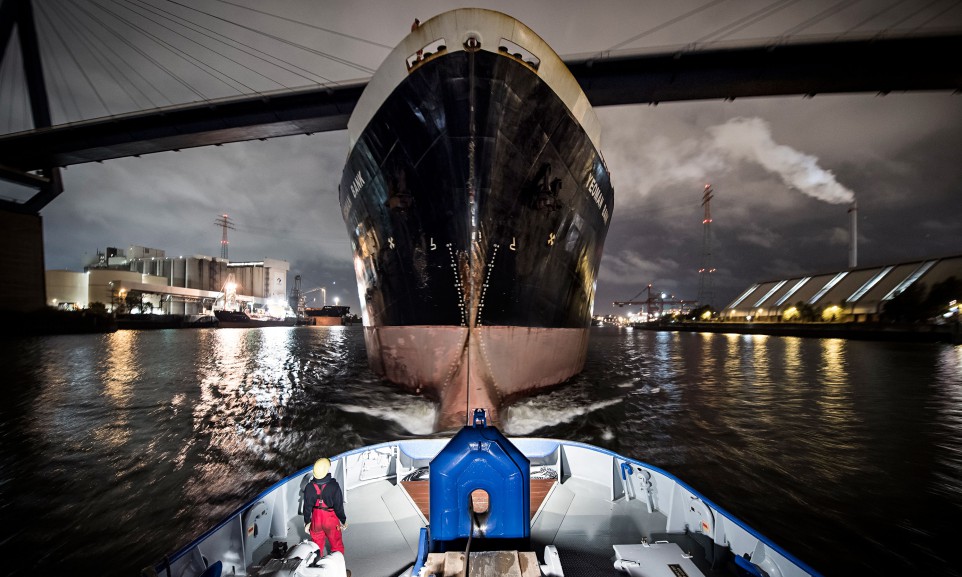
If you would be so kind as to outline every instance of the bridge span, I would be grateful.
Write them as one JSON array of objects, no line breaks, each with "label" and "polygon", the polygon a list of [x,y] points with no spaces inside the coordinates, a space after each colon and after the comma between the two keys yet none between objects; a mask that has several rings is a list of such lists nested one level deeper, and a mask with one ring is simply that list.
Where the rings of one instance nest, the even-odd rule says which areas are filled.
[{"label": "bridge span", "polygon": [[[755,46],[721,49],[671,52],[643,55],[571,59],[566,62],[594,107],[602,106],[753,97],[842,93],[941,90],[962,91],[962,64],[955,55],[962,53],[962,34]],[[0,177],[27,183],[36,182],[30,171],[164,151],[317,132],[343,130],[366,82],[330,87],[320,87],[189,104],[55,126],[0,137]]]}]

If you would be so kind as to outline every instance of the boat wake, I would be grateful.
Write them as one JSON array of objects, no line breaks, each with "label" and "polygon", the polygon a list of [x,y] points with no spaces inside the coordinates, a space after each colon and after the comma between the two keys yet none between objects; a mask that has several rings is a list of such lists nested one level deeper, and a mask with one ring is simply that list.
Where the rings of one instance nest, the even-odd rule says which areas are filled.
[{"label": "boat wake", "polygon": [[541,396],[517,403],[507,408],[503,427],[508,435],[528,435],[542,428],[572,421],[582,416],[619,403],[621,399],[610,399],[588,404],[573,403],[567,398],[559,396],[555,397]]},{"label": "boat wake", "polygon": [[423,398],[411,396],[399,397],[390,403],[386,403],[382,406],[367,406],[344,404],[339,405],[339,408],[347,412],[364,414],[378,419],[392,421],[396,423],[413,435],[429,435],[433,433],[438,409],[434,403]]}]

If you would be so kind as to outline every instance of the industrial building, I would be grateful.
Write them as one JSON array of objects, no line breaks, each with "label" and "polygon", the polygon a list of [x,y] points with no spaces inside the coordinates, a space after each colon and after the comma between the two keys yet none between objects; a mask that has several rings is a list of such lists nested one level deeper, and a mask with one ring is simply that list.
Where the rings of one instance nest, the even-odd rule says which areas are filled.
[{"label": "industrial building", "polygon": [[266,259],[259,261],[230,262],[226,259],[200,255],[168,257],[164,250],[134,245],[125,251],[111,247],[98,254],[94,262],[88,264],[83,272],[56,270],[46,270],[47,305],[63,309],[86,308],[90,303],[101,302],[110,310],[114,310],[133,290],[142,293],[145,307],[156,313],[196,315],[211,311],[219,299],[223,297],[224,286],[230,278],[237,286],[237,300],[248,309],[261,309],[272,303],[286,303],[288,262],[276,259]]},{"label": "industrial building", "polygon": [[798,303],[810,305],[820,312],[822,320],[840,322],[856,322],[877,321],[887,302],[916,283],[923,283],[929,288],[951,277],[962,280],[962,254],[872,267],[855,268],[812,275],[766,281],[750,286],[720,312],[720,320],[734,322],[790,322],[799,318]]}]

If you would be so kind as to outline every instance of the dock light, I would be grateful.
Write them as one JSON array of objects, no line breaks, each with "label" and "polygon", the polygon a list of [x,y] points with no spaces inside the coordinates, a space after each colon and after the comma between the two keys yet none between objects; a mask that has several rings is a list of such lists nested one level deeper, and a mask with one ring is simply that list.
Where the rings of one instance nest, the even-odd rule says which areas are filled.
[{"label": "dock light", "polygon": [[339,297],[335,297],[335,306],[339,306]]},{"label": "dock light", "polygon": [[799,317],[798,310],[794,305],[782,313],[784,320],[789,321]]},{"label": "dock light", "polygon": [[836,319],[841,311],[841,308],[837,305],[832,305],[824,310],[822,314],[822,319],[825,321],[831,321]]}]

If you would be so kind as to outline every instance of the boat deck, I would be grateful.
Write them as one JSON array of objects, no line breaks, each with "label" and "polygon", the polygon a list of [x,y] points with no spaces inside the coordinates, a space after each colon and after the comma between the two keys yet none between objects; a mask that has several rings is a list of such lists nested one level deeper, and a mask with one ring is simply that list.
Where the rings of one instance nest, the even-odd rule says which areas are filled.
[{"label": "boat deck", "polygon": [[[402,481],[401,484],[405,491],[418,508],[426,521],[430,521],[430,482],[425,480],[417,481]],[[530,515],[533,519],[547,496],[557,482],[555,479],[530,479]]]},{"label": "boat deck", "polygon": [[[531,479],[531,507],[532,513],[531,546],[542,563],[545,545],[554,544],[557,548],[566,577],[582,575],[625,575],[612,567],[613,544],[638,543],[642,537],[665,530],[665,517],[657,513],[652,514],[638,501],[610,501],[607,487],[571,477],[563,483],[550,479]],[[429,515],[429,481],[404,481],[396,485],[387,479],[353,488],[348,493],[345,506],[349,526],[343,534],[347,567],[356,575],[395,577],[411,566],[417,553],[420,528],[426,526]],[[287,543],[290,547],[307,538],[301,516],[290,520]],[[272,546],[270,542],[260,548],[254,558],[264,558],[271,553]],[[370,543],[378,543],[376,557],[359,553],[370,549]]]},{"label": "boat deck", "polygon": [[[641,538],[665,530],[666,518],[659,513],[648,513],[647,508],[639,501],[610,500],[608,487],[576,478],[569,478],[562,484],[553,479],[531,481],[532,508],[531,546],[542,563],[545,546],[554,544],[557,548],[566,577],[585,575],[625,575],[613,568],[613,544],[640,542]],[[347,565],[354,575],[394,577],[410,566],[416,558],[419,532],[429,518],[429,481],[402,482],[397,485],[385,480],[359,487],[349,492],[346,505],[349,526],[344,535]],[[373,543],[379,543],[377,557],[359,555]],[[294,533],[304,539],[303,525]]]},{"label": "boat deck", "polygon": [[[661,473],[632,465],[631,477],[618,475],[626,466],[595,448],[567,444],[545,452],[540,440],[525,441],[542,476],[530,479],[530,540],[517,551],[486,551],[483,542],[466,556],[463,551],[433,552],[428,555],[429,566],[437,570],[440,556],[445,558],[443,573],[448,574],[447,557],[453,557],[455,573],[467,577],[489,577],[491,567],[513,566],[512,575],[528,575],[537,564],[559,564],[566,577],[590,575],[623,577],[630,570],[632,575],[665,575],[679,567],[690,577],[719,577],[740,574],[733,561],[756,568],[772,567],[787,577],[802,577],[813,573],[785,562],[785,558],[716,510],[705,513],[706,501]],[[417,558],[421,530],[430,523],[430,480],[405,481],[395,467],[401,453],[397,447],[378,447],[337,462],[345,479],[345,507],[349,524],[344,533],[346,567],[355,575],[394,577],[407,575]],[[280,559],[308,561],[305,527],[300,513],[302,488],[310,474],[294,476],[207,536],[201,546],[193,547],[175,560],[181,575],[198,577],[211,559],[222,560],[226,574],[258,576],[273,575]],[[404,473],[411,479],[435,448],[433,440],[417,446],[406,446]],[[696,530],[714,520],[715,534]],[[291,557],[287,550],[300,546]]]}]

